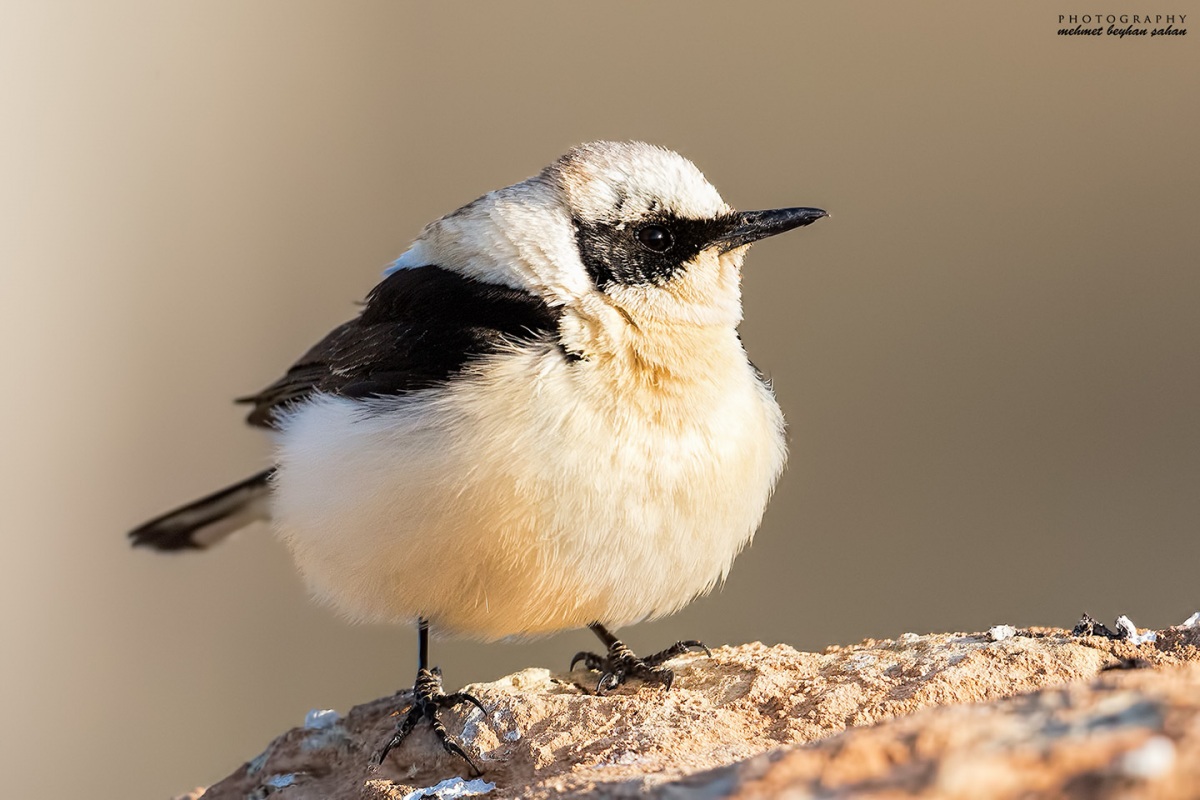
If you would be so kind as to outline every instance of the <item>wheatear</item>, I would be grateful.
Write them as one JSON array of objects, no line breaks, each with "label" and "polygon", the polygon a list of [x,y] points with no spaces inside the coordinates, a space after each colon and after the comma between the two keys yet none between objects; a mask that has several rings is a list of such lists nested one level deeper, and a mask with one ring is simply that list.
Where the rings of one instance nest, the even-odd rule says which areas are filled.
[{"label": "wheatear", "polygon": [[589,626],[606,645],[606,653],[575,656],[601,675],[596,691],[603,692],[633,677],[669,686],[674,675],[661,664],[700,643],[688,640],[644,659],[634,656],[608,629],[670,614],[723,581],[739,551],[751,540],[785,461],[784,421],[770,388],[748,359],[735,329],[741,320],[740,273],[747,247],[754,241],[811,223],[827,214],[813,207],[737,213],[692,163],[674,152],[641,143],[597,142],[576,147],[532,178],[484,196],[427,226],[371,292],[361,315],[329,333],[276,382],[249,398],[249,423],[270,429],[276,442],[275,467],[145,524],[131,533],[134,544],[167,550],[207,547],[255,520],[271,520],[315,596],[353,620],[418,623],[420,649],[413,708],[377,757],[381,760],[425,717],[447,750],[469,760],[437,720],[438,709],[475,698],[442,692],[439,672],[428,667],[428,630],[491,640]]}]

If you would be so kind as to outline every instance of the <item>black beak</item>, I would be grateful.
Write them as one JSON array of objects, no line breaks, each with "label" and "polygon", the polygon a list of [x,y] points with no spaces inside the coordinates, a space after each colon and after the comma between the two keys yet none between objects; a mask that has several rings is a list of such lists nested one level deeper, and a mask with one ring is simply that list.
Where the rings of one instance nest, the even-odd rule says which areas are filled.
[{"label": "black beak", "polygon": [[825,210],[814,208],[801,207],[794,208],[741,212],[733,215],[733,227],[716,241],[725,252],[783,232],[808,225],[823,217],[829,216]]}]

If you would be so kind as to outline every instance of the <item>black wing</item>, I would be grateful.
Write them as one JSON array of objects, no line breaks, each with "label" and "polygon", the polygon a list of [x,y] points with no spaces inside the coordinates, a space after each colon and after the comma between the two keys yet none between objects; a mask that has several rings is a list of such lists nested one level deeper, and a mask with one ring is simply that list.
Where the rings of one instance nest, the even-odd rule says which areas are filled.
[{"label": "black wing", "polygon": [[541,299],[518,289],[484,283],[435,266],[397,270],[373,289],[360,316],[334,329],[290,368],[286,375],[257,394],[237,400],[255,406],[246,419],[252,425],[275,428],[278,412],[317,393],[354,397],[398,395],[437,384],[459,371],[470,359],[491,352],[503,342],[557,332],[558,314]]}]

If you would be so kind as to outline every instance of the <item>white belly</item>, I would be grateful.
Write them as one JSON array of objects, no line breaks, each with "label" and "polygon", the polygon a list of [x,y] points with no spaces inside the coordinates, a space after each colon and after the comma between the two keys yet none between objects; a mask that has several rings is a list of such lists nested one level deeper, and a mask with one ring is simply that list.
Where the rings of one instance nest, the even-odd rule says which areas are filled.
[{"label": "white belly", "polygon": [[437,631],[486,638],[537,634],[599,622],[619,626],[675,611],[725,578],[734,557],[752,536],[785,459],[781,417],[770,391],[756,379],[739,346],[720,375],[708,375],[681,399],[640,403],[650,397],[619,396],[621,391],[653,393],[649,387],[615,390],[586,363],[569,365],[553,347],[531,346],[492,359],[452,388],[375,401],[371,413],[362,413],[362,403],[324,396],[296,410],[280,434],[273,518],[313,593],[355,620],[408,621],[423,615]]}]

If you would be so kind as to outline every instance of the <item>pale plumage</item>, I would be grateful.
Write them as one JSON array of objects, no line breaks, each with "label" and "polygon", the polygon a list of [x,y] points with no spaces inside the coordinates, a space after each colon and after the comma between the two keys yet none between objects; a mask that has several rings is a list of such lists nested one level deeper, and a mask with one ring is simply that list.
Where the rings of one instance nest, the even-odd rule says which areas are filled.
[{"label": "pale plumage", "polygon": [[735,330],[741,319],[740,270],[748,244],[826,216],[811,207],[740,213],[731,209],[692,163],[673,152],[641,143],[600,142],[579,146],[527,181],[494,191],[427,226],[370,295],[361,315],[331,332],[277,381],[251,397],[250,423],[271,429],[276,442],[276,467],[145,524],[131,534],[135,543],[166,550],[205,547],[263,515],[270,493],[270,517],[315,596],[354,620],[418,622],[421,647],[413,706],[378,756],[381,761],[424,717],[449,752],[468,758],[437,721],[438,709],[475,698],[442,694],[438,672],[427,667],[428,630],[487,639],[537,635],[587,625],[602,639],[608,654],[579,653],[575,658],[602,673],[598,692],[634,676],[670,686],[669,658],[702,645],[690,640],[640,660],[605,628],[672,613],[725,578],[736,555],[752,538],[785,460],[783,420],[770,389],[749,362]]},{"label": "pale plumage", "polygon": [[732,212],[694,166],[674,153],[639,145],[605,144],[582,147],[530,181],[492,193],[426,228],[399,266],[428,264],[536,293],[559,312],[559,331],[516,342],[476,362],[445,386],[368,403],[328,397],[294,407],[280,426],[273,518],[316,595],[356,619],[403,621],[425,616],[436,630],[489,638],[543,633],[593,622],[620,625],[673,612],[726,576],[734,557],[753,535],[784,461],[783,423],[778,406],[749,363],[734,330],[740,319],[739,275],[744,247],[723,253],[706,249],[662,285],[616,285],[601,293],[590,279],[576,244],[571,214],[629,224],[652,209],[701,220]]}]

